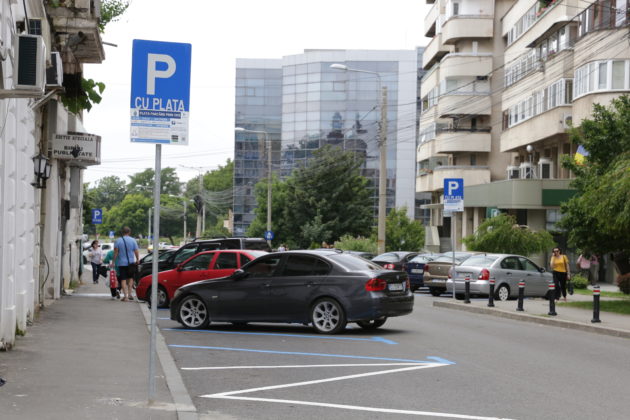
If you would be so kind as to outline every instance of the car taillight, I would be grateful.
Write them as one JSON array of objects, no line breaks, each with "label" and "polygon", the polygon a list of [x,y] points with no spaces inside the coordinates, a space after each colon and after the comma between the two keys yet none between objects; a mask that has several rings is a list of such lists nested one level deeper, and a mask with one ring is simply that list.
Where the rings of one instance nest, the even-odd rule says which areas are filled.
[{"label": "car taillight", "polygon": [[451,279],[452,279],[452,275],[453,269],[451,266],[448,271],[448,278]]},{"label": "car taillight", "polygon": [[377,278],[373,278],[371,279],[370,279],[366,282],[365,287],[366,291],[381,291],[385,290],[387,286],[387,282],[383,279]]},{"label": "car taillight", "polygon": [[425,272],[429,272],[429,267],[426,263],[423,268],[424,273]]},{"label": "car taillight", "polygon": [[384,267],[385,269],[394,270],[394,264],[388,263],[384,265]]},{"label": "car taillight", "polygon": [[485,269],[482,269],[480,274],[478,277],[479,280],[489,280],[490,276],[489,270]]}]

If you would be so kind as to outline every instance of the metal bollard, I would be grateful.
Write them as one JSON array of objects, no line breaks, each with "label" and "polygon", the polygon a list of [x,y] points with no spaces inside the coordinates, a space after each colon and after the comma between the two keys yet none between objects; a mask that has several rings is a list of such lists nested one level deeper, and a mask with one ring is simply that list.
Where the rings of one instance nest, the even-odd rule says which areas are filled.
[{"label": "metal bollard", "polygon": [[465,279],[465,298],[464,303],[468,304],[472,303],[470,301],[470,276],[466,276]]},{"label": "metal bollard", "polygon": [[593,289],[593,319],[590,321],[593,323],[599,323],[602,321],[599,319],[600,305],[600,287],[598,286],[594,286]]},{"label": "metal bollard", "polygon": [[494,307],[494,294],[495,282],[495,278],[490,278],[489,281],[489,300],[487,306],[490,307]]},{"label": "metal bollard", "polygon": [[549,310],[548,315],[552,316],[556,316],[557,314],[555,310],[555,284],[549,284],[548,296],[549,298]]},{"label": "metal bollard", "polygon": [[519,289],[518,298],[518,302],[517,311],[524,311],[523,307],[524,293],[525,285],[525,281],[521,280],[518,284]]}]

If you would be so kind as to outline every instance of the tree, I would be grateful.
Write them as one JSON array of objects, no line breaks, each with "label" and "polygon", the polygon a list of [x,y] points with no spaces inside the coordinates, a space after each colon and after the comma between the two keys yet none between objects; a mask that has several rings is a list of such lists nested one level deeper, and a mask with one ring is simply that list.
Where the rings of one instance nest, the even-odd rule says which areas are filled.
[{"label": "tree", "polygon": [[357,251],[368,252],[373,254],[377,254],[377,243],[374,238],[358,237],[353,237],[350,235],[343,235],[339,240],[334,243],[335,248],[344,250]]},{"label": "tree", "polygon": [[580,249],[598,253],[617,252],[630,254],[630,175],[630,96],[624,95],[612,101],[608,108],[595,103],[592,118],[583,120],[580,126],[571,130],[571,141],[583,146],[588,154],[582,164],[568,158],[563,161],[563,166],[572,170],[576,177],[571,185],[577,190],[575,196],[561,206],[563,217],[559,224],[567,231],[569,245]]},{"label": "tree", "polygon": [[[132,194],[140,194],[146,196],[152,196],[155,183],[155,173],[154,169],[148,168],[141,172],[129,176],[130,180],[128,187],[128,192]],[[174,168],[167,167],[161,170],[160,194],[168,194],[177,195],[181,194],[181,184]]]},{"label": "tree", "polygon": [[[304,167],[296,169],[284,182],[272,181],[272,228],[276,234],[276,243],[285,243],[291,248],[305,248],[322,242],[333,243],[343,235],[368,236],[373,222],[373,201],[368,188],[368,180],[359,173],[363,162],[354,153],[343,151],[339,147],[326,146],[313,153],[313,157]],[[247,233],[258,233],[266,223],[267,180],[263,180],[256,185],[257,206],[256,217]]]},{"label": "tree", "polygon": [[553,247],[555,244],[550,233],[546,231],[535,232],[516,224],[516,220],[514,216],[503,213],[498,216],[486,219],[479,226],[476,232],[472,235],[463,238],[463,241],[469,250],[493,253],[504,253],[522,255],[527,256],[536,253],[543,252]]},{"label": "tree", "polygon": [[403,250],[412,251],[418,251],[423,248],[425,240],[425,232],[424,227],[421,222],[409,219],[407,215],[407,209],[404,207],[399,209],[392,209],[387,216],[386,221],[386,251],[399,251]]},{"label": "tree", "polygon": [[132,235],[137,235],[147,231],[148,209],[153,206],[153,202],[152,198],[137,194],[128,194],[121,202],[104,213],[103,224],[98,227],[99,233],[104,234],[110,231],[120,232],[123,227],[128,226],[132,229]]},{"label": "tree", "polygon": [[116,176],[108,176],[96,181],[95,186],[92,190],[92,196],[94,203],[97,207],[106,208],[108,209],[121,202],[126,194],[127,188],[124,180]]}]

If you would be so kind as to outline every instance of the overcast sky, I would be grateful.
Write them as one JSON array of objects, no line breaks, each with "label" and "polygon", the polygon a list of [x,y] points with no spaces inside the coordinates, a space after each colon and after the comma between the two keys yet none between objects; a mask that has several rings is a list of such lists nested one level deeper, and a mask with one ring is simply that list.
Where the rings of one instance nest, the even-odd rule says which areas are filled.
[{"label": "overcast sky", "polygon": [[233,159],[235,58],[276,58],[301,53],[306,49],[410,49],[427,44],[429,40],[422,36],[426,2],[422,0],[235,0],[221,1],[191,0],[132,0],[131,5],[119,21],[108,25],[101,39],[118,47],[105,46],[106,59],[102,64],[85,66],[84,76],[106,84],[102,102],[84,115],[85,131],[102,136],[102,157],[100,166],[94,166],[85,171],[84,181],[92,182],[109,175],[116,175],[127,181],[129,175],[155,166],[155,144],[131,144],[129,134],[132,39],[192,43],[192,69],[189,141],[187,146],[166,145],[162,147],[162,168],[175,167],[182,182],[226,163],[228,158]]}]

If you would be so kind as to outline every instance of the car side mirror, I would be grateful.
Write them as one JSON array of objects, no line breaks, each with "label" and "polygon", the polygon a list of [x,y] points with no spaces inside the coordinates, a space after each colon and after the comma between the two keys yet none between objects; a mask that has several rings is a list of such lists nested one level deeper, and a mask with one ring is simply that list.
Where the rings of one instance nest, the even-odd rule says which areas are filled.
[{"label": "car side mirror", "polygon": [[546,271],[546,269],[541,267],[539,270],[541,273],[545,273]]},{"label": "car side mirror", "polygon": [[176,267],[176,271],[181,271],[183,270],[183,266],[182,264],[178,264]]},{"label": "car side mirror", "polygon": [[234,280],[240,280],[245,278],[246,276],[247,278],[247,274],[244,270],[240,269],[236,269],[231,276]]}]

